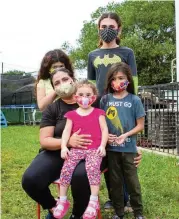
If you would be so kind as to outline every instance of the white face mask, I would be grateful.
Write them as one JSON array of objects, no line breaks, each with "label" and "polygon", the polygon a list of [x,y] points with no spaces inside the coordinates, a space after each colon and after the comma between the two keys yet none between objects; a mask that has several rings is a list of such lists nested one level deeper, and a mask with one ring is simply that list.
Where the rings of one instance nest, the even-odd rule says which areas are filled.
[{"label": "white face mask", "polygon": [[83,108],[87,108],[92,105],[95,100],[96,100],[96,96],[94,95],[90,97],[82,97],[77,95],[75,96],[76,100],[76,101],[80,107],[81,106]]},{"label": "white face mask", "polygon": [[64,83],[55,88],[55,91],[57,95],[61,98],[66,98],[70,97],[74,94],[75,90],[75,87],[74,82],[66,82],[68,83]]}]

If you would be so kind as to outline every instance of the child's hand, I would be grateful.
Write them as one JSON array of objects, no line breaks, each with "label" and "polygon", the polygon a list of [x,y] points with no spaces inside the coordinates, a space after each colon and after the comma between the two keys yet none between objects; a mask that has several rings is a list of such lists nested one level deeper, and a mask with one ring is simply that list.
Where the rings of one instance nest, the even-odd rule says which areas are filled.
[{"label": "child's hand", "polygon": [[110,144],[114,142],[117,137],[116,135],[110,134],[108,136],[108,143]]},{"label": "child's hand", "polygon": [[62,149],[61,152],[61,156],[63,159],[67,159],[70,151],[69,151],[67,147],[66,147]]},{"label": "child's hand", "polygon": [[97,151],[98,154],[103,157],[107,154],[106,153],[105,147],[101,146],[100,146]]},{"label": "child's hand", "polygon": [[115,142],[119,145],[124,144],[125,140],[127,137],[127,135],[125,134],[123,134],[121,135],[117,137],[116,136]]}]

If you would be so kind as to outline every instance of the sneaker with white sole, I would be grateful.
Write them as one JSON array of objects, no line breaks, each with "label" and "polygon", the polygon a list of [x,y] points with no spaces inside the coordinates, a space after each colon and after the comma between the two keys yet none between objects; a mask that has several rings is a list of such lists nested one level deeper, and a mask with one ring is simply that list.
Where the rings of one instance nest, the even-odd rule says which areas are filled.
[{"label": "sneaker with white sole", "polygon": [[114,209],[113,206],[112,202],[113,201],[109,200],[105,202],[104,207],[105,212],[106,211],[110,211]]},{"label": "sneaker with white sole", "polygon": [[134,211],[133,210],[131,206],[130,202],[129,200],[124,208],[124,212],[126,213],[130,213]]},{"label": "sneaker with white sole", "polygon": [[123,219],[125,217],[122,216],[114,215],[113,214],[112,219]]},{"label": "sneaker with white sole", "polygon": [[140,216],[135,217],[135,219],[145,219],[142,215],[138,215]]}]

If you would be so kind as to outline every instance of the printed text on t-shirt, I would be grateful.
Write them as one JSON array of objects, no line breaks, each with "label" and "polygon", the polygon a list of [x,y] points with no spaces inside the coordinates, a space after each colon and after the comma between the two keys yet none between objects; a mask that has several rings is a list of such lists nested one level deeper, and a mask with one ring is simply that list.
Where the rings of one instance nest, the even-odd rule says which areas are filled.
[{"label": "printed text on t-shirt", "polygon": [[132,107],[132,103],[128,102],[118,101],[116,102],[109,102],[108,101],[107,106],[117,106],[115,107],[120,106],[121,106],[125,107],[130,108]]}]

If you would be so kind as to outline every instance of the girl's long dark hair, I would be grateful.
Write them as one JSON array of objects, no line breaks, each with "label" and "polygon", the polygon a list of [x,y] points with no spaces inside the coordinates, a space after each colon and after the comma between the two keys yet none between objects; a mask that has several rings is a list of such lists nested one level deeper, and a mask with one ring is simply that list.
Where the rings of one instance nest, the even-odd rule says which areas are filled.
[{"label": "girl's long dark hair", "polygon": [[[117,25],[118,23],[118,28],[121,28],[122,24],[122,22],[120,18],[117,13],[111,12],[107,13],[102,14],[100,18],[99,17],[98,25],[98,29],[100,28],[100,24],[102,20],[106,18],[110,18],[116,21]],[[102,40],[100,38],[98,46],[100,48],[103,44]],[[119,45],[120,43],[120,39],[118,36],[116,39],[116,44]]]},{"label": "girl's long dark hair", "polygon": [[37,80],[35,86],[35,93],[36,95],[37,85],[40,79],[46,80],[44,79],[49,79],[51,75],[50,73],[50,69],[53,63],[59,62],[63,63],[66,69],[68,69],[74,76],[74,70],[71,62],[67,54],[60,49],[55,49],[46,53],[42,60],[39,72],[38,73]]},{"label": "girl's long dark hair", "polygon": [[65,68],[69,70],[71,72],[73,72],[73,69],[72,64],[68,56],[66,53],[59,49],[55,49],[55,50],[50,51],[46,53],[42,60],[40,68],[38,75],[38,80],[43,79],[45,80],[46,79],[50,78],[50,74],[49,72],[52,65],[53,64],[57,62],[60,62],[64,64]]},{"label": "girl's long dark hair", "polygon": [[132,76],[130,66],[123,62],[120,63],[117,63],[112,65],[108,71],[107,76],[105,92],[108,93],[112,93],[117,92],[112,88],[111,84],[113,80],[115,75],[119,72],[121,72],[127,76],[127,80],[129,81],[129,84],[127,88],[127,91],[132,94],[135,94],[134,86],[134,82]]}]

